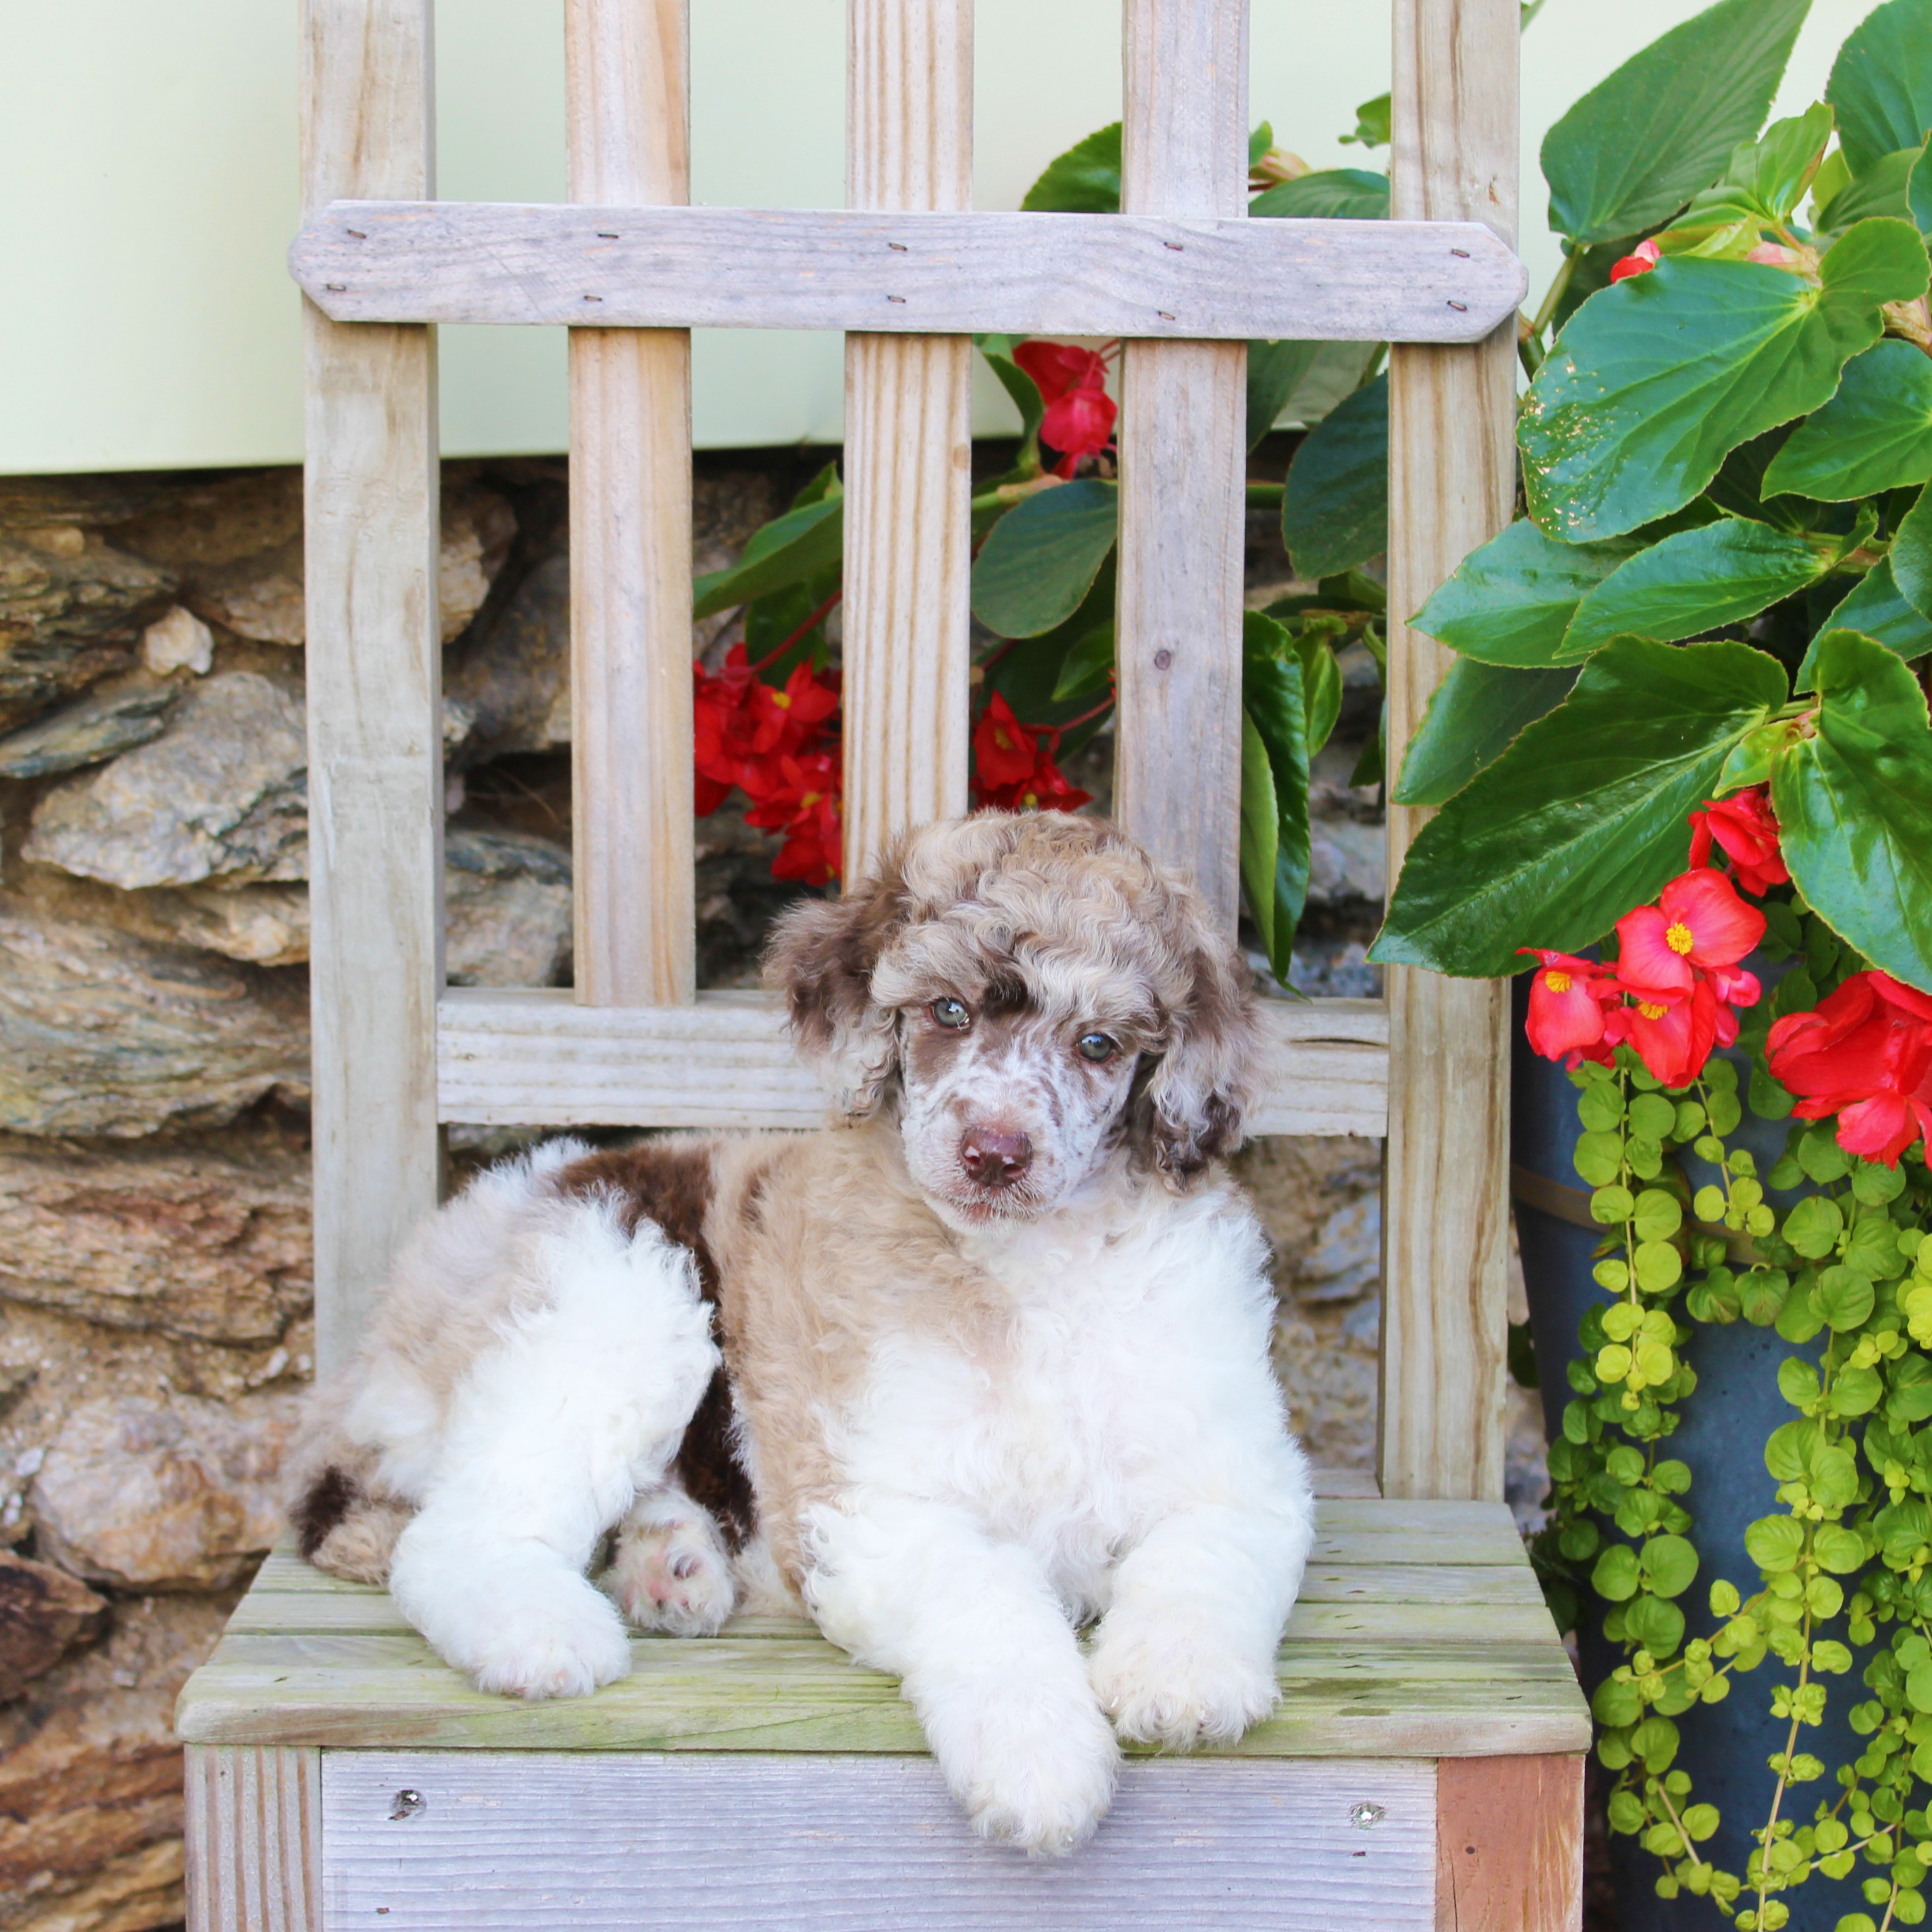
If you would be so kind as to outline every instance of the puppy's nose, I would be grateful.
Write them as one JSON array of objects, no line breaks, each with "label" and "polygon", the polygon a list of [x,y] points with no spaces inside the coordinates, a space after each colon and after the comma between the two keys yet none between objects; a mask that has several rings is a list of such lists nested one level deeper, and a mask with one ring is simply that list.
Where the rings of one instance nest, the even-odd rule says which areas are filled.
[{"label": "puppy's nose", "polygon": [[974,1180],[989,1187],[1004,1187],[1018,1181],[1030,1163],[1033,1151],[1030,1138],[1023,1132],[1010,1132],[989,1127],[970,1128],[962,1138],[960,1150],[961,1163]]}]

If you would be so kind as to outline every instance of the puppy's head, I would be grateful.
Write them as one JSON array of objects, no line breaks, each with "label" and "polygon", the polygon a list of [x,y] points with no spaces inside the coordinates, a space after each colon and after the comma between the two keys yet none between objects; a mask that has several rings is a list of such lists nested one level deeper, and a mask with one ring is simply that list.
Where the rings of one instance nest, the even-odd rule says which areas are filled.
[{"label": "puppy's head", "polygon": [[895,1108],[911,1174],[942,1218],[959,1228],[1035,1218],[1053,1209],[1122,1145],[1178,1190],[1238,1142],[1257,1040],[1250,973],[1190,887],[1102,820],[1044,813],[987,814],[927,826],[893,842],[874,872],[838,899],[794,908],[775,932],[767,976],[784,988],[800,1048],[820,1065],[840,1112],[856,1121],[888,1106]]}]

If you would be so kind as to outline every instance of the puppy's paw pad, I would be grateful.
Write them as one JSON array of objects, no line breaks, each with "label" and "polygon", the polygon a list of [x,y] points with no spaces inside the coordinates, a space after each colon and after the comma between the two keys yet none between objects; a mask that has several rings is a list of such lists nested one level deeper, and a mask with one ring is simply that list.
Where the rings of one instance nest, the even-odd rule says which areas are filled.
[{"label": "puppy's paw pad", "polygon": [[535,1700],[584,1696],[627,1675],[631,1666],[628,1646],[623,1626],[608,1603],[586,1585],[581,1598],[566,1598],[542,1605],[506,1606],[466,1662],[473,1681],[482,1690]]},{"label": "puppy's paw pad", "polygon": [[1230,1743],[1275,1708],[1280,1693],[1273,1671],[1228,1655],[1212,1654],[1189,1646],[1149,1642],[1129,1636],[1110,1637],[1104,1630],[1089,1663],[1089,1676],[1096,1696],[1121,1738],[1186,1750],[1202,1743]]},{"label": "puppy's paw pad", "polygon": [[678,1522],[626,1532],[604,1584],[633,1627],[682,1636],[709,1636],[721,1628],[735,1607],[736,1592],[728,1559],[718,1540],[704,1525]]}]

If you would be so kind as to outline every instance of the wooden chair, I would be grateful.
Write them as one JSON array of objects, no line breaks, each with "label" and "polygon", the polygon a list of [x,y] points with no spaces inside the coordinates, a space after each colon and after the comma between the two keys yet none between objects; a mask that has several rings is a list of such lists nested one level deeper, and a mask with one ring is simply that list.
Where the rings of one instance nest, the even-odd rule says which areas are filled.
[{"label": "wooden chair", "polygon": [[[292,256],[307,305],[307,504],[319,1366],[341,1361],[398,1242],[437,1202],[444,1122],[806,1126],[820,1108],[765,1001],[694,991],[688,328],[698,324],[847,330],[844,682],[848,868],[856,871],[890,829],[962,810],[968,795],[970,340],[976,328],[1124,337],[1117,808],[1128,830],[1196,875],[1231,923],[1235,914],[1246,338],[1391,339],[1391,613],[1407,613],[1511,514],[1517,0],[1395,0],[1394,222],[1245,223],[1246,0],[1126,0],[1125,214],[1093,217],[970,213],[970,0],[850,0],[849,186],[854,213],[687,208],[685,0],[566,0],[572,207],[469,207],[430,202],[430,0],[304,0],[304,228]],[[200,1932],[631,1926],[1446,1928],[1553,1932],[1580,1924],[1580,1788],[1588,1720],[1501,1497],[1504,1378],[1504,988],[1394,970],[1386,1000],[1274,1007],[1277,1054],[1259,1131],[1387,1136],[1380,1482],[1332,1498],[1281,1658],[1282,1710],[1228,1753],[1133,1760],[1101,1837],[1071,1861],[1032,1864],[966,1832],[890,1680],[853,1666],[805,1626],[741,1621],[712,1642],[638,1640],[633,1676],[587,1701],[529,1706],[478,1694],[436,1660],[385,1598],[273,1556],[179,1706],[188,1754],[190,1924]],[[569,326],[577,982],[574,992],[449,989],[441,970],[435,322]],[[1396,621],[1389,635],[1389,742],[1400,753],[1446,656]],[[1390,812],[1391,872],[1418,815]]]}]

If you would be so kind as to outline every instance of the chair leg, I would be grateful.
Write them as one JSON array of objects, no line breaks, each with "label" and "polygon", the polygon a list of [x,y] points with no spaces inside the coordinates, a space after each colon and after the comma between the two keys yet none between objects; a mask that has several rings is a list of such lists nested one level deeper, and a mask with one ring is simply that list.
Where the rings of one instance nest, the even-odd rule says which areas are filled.
[{"label": "chair leg", "polygon": [[320,1750],[302,1748],[190,1746],[186,1752],[186,1837],[188,1932],[321,1932],[322,1920],[320,1875]]},{"label": "chair leg", "polygon": [[1441,1760],[1438,1764],[1436,1932],[1581,1932],[1584,1757],[1577,1755]]}]

